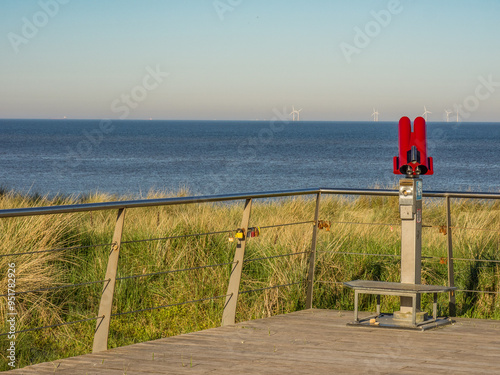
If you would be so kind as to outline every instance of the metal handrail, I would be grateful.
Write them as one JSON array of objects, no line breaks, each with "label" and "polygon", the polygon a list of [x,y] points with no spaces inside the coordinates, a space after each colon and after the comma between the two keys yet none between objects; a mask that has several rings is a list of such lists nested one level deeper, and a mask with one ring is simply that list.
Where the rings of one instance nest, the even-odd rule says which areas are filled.
[{"label": "metal handrail", "polygon": [[180,197],[122,201],[68,205],[26,208],[8,209],[0,210],[0,218],[11,217],[57,214],[81,212],[105,210],[153,207],[173,205],[181,205],[199,203],[207,203],[228,201],[252,199],[267,198],[316,194],[319,192],[319,189],[302,189],[300,190],[287,190],[271,192],[242,193],[236,194],[213,195],[188,197]]},{"label": "metal handrail", "polygon": [[[185,197],[181,197],[135,200],[94,203],[26,208],[8,209],[0,210],[0,218],[56,214],[94,211],[115,209],[132,208],[139,208],[200,203],[205,203],[252,199],[273,198],[304,195],[323,194],[352,195],[389,196],[398,196],[398,190],[386,189],[344,189],[322,188],[315,188],[311,189],[304,189],[263,192],[228,194]],[[454,198],[495,199],[500,199],[500,193],[490,193],[486,192],[474,193],[435,191],[423,191],[423,197]]]}]

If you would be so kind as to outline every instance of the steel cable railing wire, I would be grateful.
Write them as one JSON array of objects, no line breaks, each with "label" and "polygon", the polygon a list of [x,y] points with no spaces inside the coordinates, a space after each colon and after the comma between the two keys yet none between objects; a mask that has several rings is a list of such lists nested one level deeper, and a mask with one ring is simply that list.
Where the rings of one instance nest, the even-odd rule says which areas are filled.
[{"label": "steel cable railing wire", "polygon": [[24,255],[32,254],[45,253],[55,252],[69,250],[77,250],[90,248],[99,247],[110,246],[113,244],[111,243],[107,244],[99,244],[93,245],[77,246],[61,248],[53,249],[38,250],[29,252],[16,253],[8,254],[4,254],[0,255],[0,258],[3,257],[17,256]]},{"label": "steel cable railing wire", "polygon": [[473,293],[489,294],[500,295],[500,292],[490,291],[471,290],[466,290],[458,289],[454,291],[456,292]]},{"label": "steel cable railing wire", "polygon": [[401,224],[397,223],[398,224],[386,223],[374,223],[358,222],[340,221],[341,222],[331,221],[331,224],[341,224],[360,225],[371,225],[390,226],[401,226]]},{"label": "steel cable railing wire", "polygon": [[[363,225],[375,225],[400,227],[402,225],[399,223],[394,224],[392,223],[372,223],[360,222],[338,221],[331,221],[331,224],[340,224]],[[500,233],[500,230],[480,228],[470,227],[449,226],[450,229],[463,230],[471,230],[486,231]],[[423,224],[422,227],[425,228],[447,228],[447,226],[445,225],[429,225]]]},{"label": "steel cable railing wire", "polygon": [[[192,237],[213,235],[222,234],[235,233],[238,229],[234,229],[230,230],[218,231],[211,232],[191,234],[176,236],[170,236],[158,238],[145,239],[141,240],[137,240],[121,241],[121,244],[131,244],[136,243],[158,241],[172,239],[176,239]],[[80,246],[67,247],[54,249],[49,249],[39,250],[27,252],[7,254],[0,254],[0,258],[5,257],[17,256],[33,254],[44,253],[56,252],[68,250],[79,250],[83,249],[99,247],[112,246],[114,243],[108,243],[104,244],[100,244]],[[270,228],[311,223],[315,221],[307,221],[306,222],[290,223],[286,224],[282,224],[267,226],[263,226],[259,228]]]},{"label": "steel cable railing wire", "polygon": [[[77,250],[91,248],[99,247],[112,246],[114,243],[107,243],[105,244],[100,244],[80,246],[67,247],[54,249],[49,249],[39,250],[27,252],[6,254],[0,254],[0,258],[3,257],[7,257],[25,255],[43,253],[57,252],[61,251],[70,250]],[[174,236],[159,238],[139,240],[121,241],[121,244],[127,244],[145,242],[152,241],[156,241],[189,237],[209,235],[219,234],[232,233],[236,232],[236,230],[227,230],[223,231],[211,232],[204,233],[183,235],[179,236]]]},{"label": "steel cable railing wire", "polygon": [[[112,279],[105,279],[107,280],[102,280],[89,282],[85,282],[60,286],[45,288],[33,290],[23,291],[20,292],[16,291],[15,294],[16,295],[24,294],[29,293],[34,293],[48,291],[56,290],[74,287],[81,286],[83,286],[95,284],[107,282],[109,283]],[[2,294],[0,297],[8,296],[8,294]]]},{"label": "steel cable railing wire", "polygon": [[[325,250],[316,250],[317,253],[327,253],[345,255],[356,255],[369,256],[392,257],[400,257],[400,254],[381,254],[371,253],[349,252],[337,252]],[[500,263],[500,260],[494,259],[481,259],[463,258],[459,258],[453,257],[453,260],[462,261],[480,262],[489,263]],[[447,259],[447,257],[429,256],[423,256],[420,258],[424,260],[427,259]]]},{"label": "steel cable railing wire", "polygon": [[[350,252],[338,252],[320,251],[316,251],[319,252],[324,253],[328,253],[344,255],[354,255],[369,256],[390,257],[394,257],[399,258],[402,256],[399,254],[382,254],[370,253]],[[444,257],[430,256],[421,256],[421,259],[424,260],[433,259],[437,259],[442,260],[443,258]]]},{"label": "steel cable railing wire", "polygon": [[495,260],[481,259],[477,259],[459,258],[455,258],[454,256],[453,260],[464,261],[480,262],[491,263],[500,263],[500,260]]},{"label": "steel cable railing wire", "polygon": [[354,255],[371,256],[390,257],[400,257],[400,255],[398,254],[379,254],[371,253],[351,252],[342,252],[323,250],[316,250],[317,253],[327,253],[343,255]]},{"label": "steel cable railing wire", "polygon": [[[211,232],[190,234],[177,236],[170,236],[158,238],[145,239],[141,240],[137,240],[121,241],[121,244],[131,244],[136,243],[158,241],[172,239],[176,239],[192,237],[213,235],[235,233],[238,229],[233,229],[231,230],[217,231]],[[77,250],[100,247],[111,246],[114,244],[112,243],[107,243],[101,244],[79,246],[66,247],[54,249],[47,249],[25,252],[20,253],[4,254],[0,254],[0,258],[5,257],[17,256],[33,254],[56,252],[68,250]],[[291,223],[266,226],[259,227],[263,229],[268,228],[281,227],[293,225],[297,225],[310,223],[314,223],[314,221],[307,221],[303,222]]]},{"label": "steel cable railing wire", "polygon": [[488,229],[483,228],[465,227],[460,227],[450,226],[451,229],[465,230],[469,230],[486,231],[500,233],[500,230]]},{"label": "steel cable railing wire", "polygon": [[297,282],[291,283],[278,285],[267,287],[259,288],[250,290],[240,291],[239,294],[243,294],[266,290],[279,288],[282,287],[292,286],[295,285],[302,284],[305,282],[303,281],[299,281],[301,282]]},{"label": "steel cable railing wire", "polygon": [[89,318],[75,321],[67,322],[51,325],[22,330],[13,332],[2,333],[1,332],[0,337],[3,336],[12,334],[16,334],[34,331],[58,327],[68,325],[85,322],[104,318],[104,316],[99,316],[97,317]]},{"label": "steel cable railing wire", "polygon": [[227,295],[222,295],[203,298],[201,299],[193,300],[177,303],[164,305],[141,309],[124,312],[111,314],[111,317],[120,316],[134,313],[150,311],[165,308],[179,306],[188,304],[193,303],[203,302],[206,301],[211,300],[228,297],[228,296],[232,296],[232,294],[225,294]]},{"label": "steel cable railing wire", "polygon": [[315,283],[332,284],[339,285],[343,287],[344,286],[343,282],[333,281],[318,280],[316,281],[315,282]]},{"label": "steel cable railing wire", "polygon": [[[164,240],[185,238],[192,237],[204,236],[222,234],[236,233],[237,229],[231,229],[233,230],[213,231],[215,232],[198,233],[182,235],[175,236],[171,236],[156,238],[136,240],[121,241],[121,244],[128,244],[144,242],[160,241]],[[315,222],[313,221],[305,221],[303,222],[289,223],[273,225],[265,226],[261,226],[258,228],[264,229],[288,226],[306,224]]]},{"label": "steel cable railing wire", "polygon": [[175,273],[203,269],[207,268],[211,268],[228,265],[235,264],[237,264],[237,262],[225,262],[227,263],[222,263],[210,265],[200,266],[181,269],[172,270],[156,272],[156,273],[143,274],[139,275],[133,275],[121,277],[117,277],[116,280],[123,280],[135,278],[145,277],[158,275]]},{"label": "steel cable railing wire", "polygon": [[290,256],[298,255],[303,254],[307,254],[311,252],[309,251],[303,251],[305,252],[300,252],[283,254],[272,256],[267,257],[263,257],[247,259],[244,260],[244,263],[254,262],[255,261],[265,260],[283,257]]},{"label": "steel cable railing wire", "polygon": [[222,234],[232,233],[236,232],[236,229],[232,230],[228,230],[211,232],[203,233],[188,234],[186,235],[172,236],[157,238],[138,240],[136,240],[122,241],[121,244],[128,244],[146,242],[159,241],[172,239],[176,239],[192,237],[205,236],[211,235]]},{"label": "steel cable railing wire", "polygon": [[311,221],[296,222],[292,223],[280,224],[264,226],[260,226],[261,229],[265,229],[281,227],[289,226],[306,224],[310,224],[314,223],[314,220],[309,220]]}]

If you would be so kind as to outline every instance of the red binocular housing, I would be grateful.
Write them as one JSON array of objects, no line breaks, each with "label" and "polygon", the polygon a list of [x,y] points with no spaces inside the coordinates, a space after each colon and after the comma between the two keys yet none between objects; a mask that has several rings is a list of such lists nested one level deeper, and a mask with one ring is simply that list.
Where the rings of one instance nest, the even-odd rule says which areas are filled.
[{"label": "red binocular housing", "polygon": [[418,116],[414,122],[414,131],[411,130],[411,120],[407,117],[402,117],[399,122],[399,156],[394,157],[393,161],[394,169],[394,174],[405,174],[409,176],[428,175],[433,175],[433,162],[432,157],[427,157],[426,132],[426,124],[424,118]]}]

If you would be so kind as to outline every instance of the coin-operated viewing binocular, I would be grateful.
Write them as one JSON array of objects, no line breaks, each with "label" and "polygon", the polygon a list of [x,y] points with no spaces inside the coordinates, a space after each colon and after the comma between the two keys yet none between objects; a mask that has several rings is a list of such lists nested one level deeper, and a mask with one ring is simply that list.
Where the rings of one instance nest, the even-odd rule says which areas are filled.
[{"label": "coin-operated viewing binocular", "polygon": [[394,167],[394,174],[404,174],[410,177],[417,177],[420,175],[433,175],[433,162],[432,157],[427,157],[426,132],[426,124],[424,118],[418,116],[414,122],[414,131],[411,130],[411,120],[407,117],[402,117],[399,122],[399,156],[394,157],[393,161]]}]

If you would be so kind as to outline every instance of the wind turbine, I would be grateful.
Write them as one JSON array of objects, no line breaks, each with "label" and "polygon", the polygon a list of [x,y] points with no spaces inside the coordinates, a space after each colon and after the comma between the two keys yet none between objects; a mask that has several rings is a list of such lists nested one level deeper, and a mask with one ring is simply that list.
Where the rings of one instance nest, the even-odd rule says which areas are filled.
[{"label": "wind turbine", "polygon": [[445,122],[449,122],[449,114],[453,113],[451,112],[453,111],[449,111],[445,109],[446,116],[446,120],[448,120]]},{"label": "wind turbine", "polygon": [[375,122],[379,121],[378,120],[378,118],[379,112],[373,108],[373,112],[371,116],[372,117],[373,117]]},{"label": "wind turbine", "polygon": [[427,114],[431,114],[433,112],[428,111],[424,105],[424,112],[422,116],[424,116],[425,120],[426,122],[427,120]]},{"label": "wind turbine", "polygon": [[296,112],[293,105],[292,107],[292,112],[288,115],[292,115],[292,121],[295,121],[295,114]]},{"label": "wind turbine", "polygon": [[[303,109],[297,110],[296,111],[293,105],[292,107],[292,112],[288,115],[292,115],[292,121],[296,121],[300,121],[300,111]],[[297,120],[296,119],[295,115],[297,115]]]},{"label": "wind turbine", "polygon": [[300,121],[300,111],[303,109],[300,109],[295,111],[297,115],[297,121]]}]

